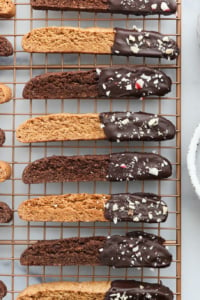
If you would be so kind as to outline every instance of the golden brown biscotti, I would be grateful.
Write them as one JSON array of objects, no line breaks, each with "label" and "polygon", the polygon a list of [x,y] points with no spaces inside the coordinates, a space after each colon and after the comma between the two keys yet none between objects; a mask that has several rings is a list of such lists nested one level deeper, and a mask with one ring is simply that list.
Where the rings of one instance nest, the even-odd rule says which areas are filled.
[{"label": "golden brown biscotti", "polygon": [[11,174],[11,167],[7,162],[1,161],[0,162],[0,182],[4,182],[6,180],[10,178]]},{"label": "golden brown biscotti", "polygon": [[22,44],[23,49],[28,52],[55,53],[81,53],[104,54],[111,54],[129,56],[150,57],[165,58],[171,60],[176,58],[179,54],[179,50],[175,40],[166,35],[163,35],[158,32],[150,31],[143,31],[138,29],[106,28],[100,28],[96,27],[90,28],[60,27],[46,27],[34,29],[23,37]]},{"label": "golden brown biscotti", "polygon": [[34,118],[26,121],[19,126],[16,131],[16,137],[19,141],[24,143],[57,141],[80,140],[96,140],[107,139],[110,141],[158,141],[170,139],[174,138],[176,131],[174,125],[168,120],[163,117],[153,114],[138,112],[106,112],[104,113],[74,114],[64,113],[47,115]]},{"label": "golden brown biscotti", "polygon": [[10,18],[14,16],[16,12],[15,5],[12,0],[0,0],[0,18]]},{"label": "golden brown biscotti", "polygon": [[54,299],[73,300],[110,300],[114,299],[118,300],[135,299],[135,295],[139,299],[152,299],[173,300],[173,292],[167,287],[161,284],[155,283],[140,282],[133,280],[116,280],[111,282],[105,282],[101,281],[95,282],[58,282],[44,283],[30,286],[18,295],[17,300],[43,300],[41,299],[50,300]]},{"label": "golden brown biscotti", "polygon": [[10,101],[12,98],[12,92],[11,90],[7,85],[3,84],[0,83],[0,104],[3,103]]},{"label": "golden brown biscotti", "polygon": [[136,222],[157,223],[164,222],[168,215],[168,208],[165,202],[161,201],[161,197],[157,195],[148,193],[122,193],[120,194],[114,194],[110,195],[100,194],[75,194],[55,195],[45,196],[27,200],[21,203],[18,209],[18,213],[21,219],[28,221],[34,221],[41,222],[39,221],[56,222],[94,222],[99,221],[103,222],[107,221],[111,221],[115,223],[124,221],[129,222]]}]

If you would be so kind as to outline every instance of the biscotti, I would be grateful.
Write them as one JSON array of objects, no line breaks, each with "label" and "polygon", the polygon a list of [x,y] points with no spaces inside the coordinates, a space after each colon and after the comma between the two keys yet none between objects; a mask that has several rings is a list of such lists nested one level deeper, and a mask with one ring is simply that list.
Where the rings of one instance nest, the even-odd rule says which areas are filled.
[{"label": "biscotti", "polygon": [[19,141],[24,143],[58,141],[81,140],[97,140],[106,139],[117,142],[124,141],[160,141],[174,138],[176,132],[175,127],[170,121],[157,115],[139,112],[134,113],[132,112],[106,112],[98,114],[93,113],[87,114],[54,114],[37,117],[27,120],[16,129],[16,137]]},{"label": "biscotti", "polygon": [[0,104],[3,103],[10,101],[12,98],[12,92],[11,90],[7,85],[3,84],[0,83]]},{"label": "biscotti", "polygon": [[18,213],[20,218],[26,221],[49,222],[91,222],[100,221],[102,222],[111,221],[115,223],[120,222],[135,222],[158,223],[166,221],[168,214],[168,209],[167,204],[163,201],[161,201],[161,197],[157,195],[148,193],[136,193],[132,194],[128,193],[123,193],[121,194],[114,194],[110,195],[100,194],[70,194],[45,196],[27,200],[21,203],[18,209]]},{"label": "biscotti", "polygon": [[11,167],[7,162],[1,161],[0,162],[0,182],[4,182],[6,180],[10,178],[11,174]]},{"label": "biscotti", "polygon": [[0,280],[0,299],[1,299],[6,296],[7,292],[7,288],[3,281]]},{"label": "biscotti", "polygon": [[13,217],[13,212],[7,204],[3,202],[0,202],[0,223],[7,223],[11,221]]},{"label": "biscotti", "polygon": [[160,34],[159,32],[138,30],[134,29],[110,28],[86,28],[64,27],[45,27],[34,29],[23,37],[22,44],[23,49],[28,52],[55,53],[81,53],[104,54],[113,54],[117,55],[150,57],[165,58],[171,60],[177,58],[179,51],[176,41],[168,36]]},{"label": "biscotti", "polygon": [[126,0],[120,1],[122,0],[79,0],[75,1],[67,0],[60,1],[50,0],[31,0],[31,4],[34,9],[64,10],[84,11],[93,12],[116,13],[124,14],[145,15],[155,14],[168,15],[175,13],[177,9],[176,0],[151,0],[147,1],[135,0],[134,1]]},{"label": "biscotti", "polygon": [[117,299],[115,300],[137,299],[143,300],[147,299],[164,300],[173,300],[173,292],[167,287],[161,284],[155,283],[151,283],[143,282],[132,280],[114,280],[116,281],[108,282],[101,281],[93,282],[58,282],[44,283],[30,286],[18,295],[17,300],[37,300],[42,299],[51,300],[55,299],[66,300],[108,300]]},{"label": "biscotti", "polygon": [[20,263],[23,265],[38,265],[42,266],[46,265],[50,266],[67,265],[99,265],[112,266],[117,268],[134,267],[144,267],[163,268],[169,266],[172,260],[172,256],[163,244],[165,240],[155,235],[138,231],[133,232],[128,232],[125,236],[117,235],[110,236],[107,238],[102,236],[84,237],[76,237],[64,239],[39,241],[27,248],[22,254],[20,258]]},{"label": "biscotti", "polygon": [[1,128],[0,131],[0,147],[4,145],[3,144],[5,143],[5,133]]},{"label": "biscotti", "polygon": [[125,181],[134,180],[157,179],[162,179],[171,176],[172,170],[171,163],[165,158],[157,154],[151,153],[129,152],[122,153],[113,153],[109,155],[94,155],[72,156],[56,156],[46,157],[35,161],[27,165],[23,172],[22,178],[23,182],[27,184],[36,183],[78,181]]},{"label": "biscotti", "polygon": [[121,68],[109,68],[86,71],[65,72],[53,73],[48,73],[37,76],[33,78],[28,82],[26,84],[23,91],[23,97],[27,99],[33,98],[37,99],[46,98],[52,99],[65,98],[122,98],[126,97],[136,98],[155,95],[156,96],[162,96],[171,91],[172,80],[163,72],[156,69],[145,67],[135,67],[133,68],[127,67]]},{"label": "biscotti", "polygon": [[1,36],[0,37],[0,56],[11,56],[13,53],[13,49],[12,45],[5,37]]},{"label": "biscotti", "polygon": [[0,0],[0,18],[10,18],[14,16],[16,11],[15,6],[15,5],[12,0]]}]

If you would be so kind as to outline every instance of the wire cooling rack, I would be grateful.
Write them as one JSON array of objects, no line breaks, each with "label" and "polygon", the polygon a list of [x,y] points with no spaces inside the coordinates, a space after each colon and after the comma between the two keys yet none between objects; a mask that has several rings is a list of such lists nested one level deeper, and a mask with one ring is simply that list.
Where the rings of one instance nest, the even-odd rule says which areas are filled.
[{"label": "wire cooling rack", "polygon": [[[8,288],[6,300],[15,299],[18,293],[29,285],[37,283],[65,280],[69,281],[129,279],[134,279],[155,282],[161,281],[172,289],[176,300],[181,300],[181,153],[181,56],[175,61],[168,61],[161,59],[116,57],[107,55],[49,54],[29,54],[22,51],[21,44],[22,36],[33,28],[47,26],[71,26],[90,27],[94,26],[131,28],[135,25],[140,28],[158,31],[169,35],[176,39],[181,48],[181,0],[178,1],[178,10],[177,15],[161,17],[155,16],[140,17],[97,13],[38,11],[32,10],[28,0],[21,2],[17,0],[16,7],[17,13],[14,19],[0,19],[0,33],[7,37],[14,45],[14,55],[9,58],[0,58],[0,81],[9,85],[13,90],[13,101],[0,106],[0,127],[6,131],[6,143],[0,150],[1,159],[9,162],[12,166],[12,178],[1,185],[0,201],[4,201],[10,205],[14,211],[14,220],[8,224],[0,225],[0,279],[6,283]],[[23,250],[31,243],[40,239],[49,239],[78,236],[121,234],[134,229],[144,230],[163,236],[166,240],[166,244],[173,255],[173,261],[170,267],[161,270],[151,269],[114,269],[107,267],[76,266],[68,267],[26,267],[20,266],[19,257]],[[31,117],[51,113],[67,112],[78,113],[111,111],[128,110],[158,113],[170,119],[176,126],[177,132],[176,139],[163,142],[138,142],[110,143],[106,141],[85,142],[59,142],[35,144],[30,145],[17,142],[15,138],[15,129],[22,122]],[[75,99],[71,100],[26,100],[22,98],[22,91],[24,84],[33,76],[49,71],[79,70],[114,65],[135,65],[133,64],[151,66],[161,69],[171,77],[173,82],[172,92],[165,97],[152,97],[141,100],[100,99],[90,100]],[[120,223],[116,225],[109,223],[27,223],[19,219],[17,209],[20,203],[26,199],[48,194],[73,193],[78,192],[101,193],[138,192],[141,191],[158,193],[167,203],[170,211],[168,221],[159,225]],[[59,154],[69,155],[84,154],[99,154],[124,151],[153,151],[165,156],[171,160],[173,167],[173,176],[167,180],[120,183],[112,183],[102,182],[26,185],[22,183],[21,176],[23,169],[29,162],[48,155]]]}]

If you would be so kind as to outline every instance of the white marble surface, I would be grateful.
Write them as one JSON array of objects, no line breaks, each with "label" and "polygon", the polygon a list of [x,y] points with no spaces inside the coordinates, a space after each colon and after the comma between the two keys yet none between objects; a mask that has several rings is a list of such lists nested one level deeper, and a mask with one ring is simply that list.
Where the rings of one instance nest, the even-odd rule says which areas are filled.
[{"label": "white marble surface", "polygon": [[191,185],[188,175],[186,163],[186,156],[189,142],[192,134],[195,128],[200,122],[200,116],[199,109],[200,105],[199,100],[200,76],[200,48],[198,44],[196,32],[197,17],[200,12],[200,0],[183,0],[182,23],[182,240],[183,244],[182,251],[182,286],[183,300],[199,300],[199,286],[200,264],[199,258],[200,244],[200,236],[199,232],[200,222],[200,200],[198,200]]}]

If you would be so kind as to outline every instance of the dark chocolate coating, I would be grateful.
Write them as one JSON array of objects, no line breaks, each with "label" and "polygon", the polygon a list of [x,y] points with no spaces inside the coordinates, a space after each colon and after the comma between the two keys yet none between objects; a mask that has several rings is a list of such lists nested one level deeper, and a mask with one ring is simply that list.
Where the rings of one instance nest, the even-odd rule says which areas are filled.
[{"label": "dark chocolate coating", "polygon": [[110,199],[105,205],[105,210],[104,214],[106,219],[114,222],[115,223],[124,221],[131,222],[157,223],[166,221],[168,214],[168,210],[167,206],[165,202],[161,201],[161,197],[157,195],[148,193],[135,193],[133,194],[125,193],[123,194],[112,194]]},{"label": "dark chocolate coating", "polygon": [[153,95],[162,96],[170,92],[172,83],[170,78],[166,74],[161,71],[154,69],[146,67],[137,67],[133,68],[116,68],[102,69],[99,77],[98,86],[98,92],[100,97],[109,97],[113,98],[130,97],[140,97]]},{"label": "dark chocolate coating", "polygon": [[163,35],[158,32],[150,31],[143,31],[133,30],[127,29],[115,28],[116,33],[115,34],[115,38],[114,43],[112,49],[112,54],[119,55],[132,56],[150,57],[165,58],[171,60],[175,59],[179,54],[179,50],[177,45],[175,41],[167,36]]},{"label": "dark chocolate coating", "polygon": [[148,299],[153,300],[173,300],[173,292],[167,287],[161,284],[156,283],[138,282],[140,281],[130,280],[118,280],[111,282],[111,287],[107,293],[106,292],[105,300],[110,300],[114,299],[121,300],[129,299],[136,300],[144,300]]},{"label": "dark chocolate coating", "polygon": [[100,114],[100,122],[102,123],[104,132],[107,138],[111,141],[139,141],[137,140],[146,141],[160,141],[174,138],[176,132],[175,127],[170,121],[165,118],[152,114],[140,112],[105,112]]},{"label": "dark chocolate coating", "polygon": [[110,160],[108,174],[106,177],[108,181],[122,181],[152,179],[157,179],[166,178],[172,175],[172,167],[169,161],[165,158],[159,155],[152,153],[130,152],[126,152],[124,153],[114,153],[110,155]]},{"label": "dark chocolate coating", "polygon": [[5,142],[5,133],[1,128],[0,130],[0,146],[2,146]]},{"label": "dark chocolate coating", "polygon": [[5,37],[1,36],[0,37],[0,56],[11,56],[13,53],[13,49],[12,45]]},{"label": "dark chocolate coating", "polygon": [[141,232],[139,232],[138,236],[130,235],[123,236],[117,235],[112,236],[107,239],[102,249],[100,249],[100,260],[102,265],[113,266],[117,268],[134,267],[144,267],[163,268],[169,266],[172,260],[172,256],[164,246],[153,236],[145,235]]},{"label": "dark chocolate coating", "polygon": [[4,202],[0,202],[0,223],[7,223],[11,221],[13,217],[13,213],[9,206],[5,203]]},{"label": "dark chocolate coating", "polygon": [[177,8],[176,1],[174,0],[149,0],[148,2],[144,0],[107,0],[110,4],[110,10],[113,12],[139,15],[160,14],[165,15],[169,15],[175,13]]},{"label": "dark chocolate coating", "polygon": [[7,292],[7,288],[3,281],[0,280],[0,299],[1,299],[6,296]]}]

